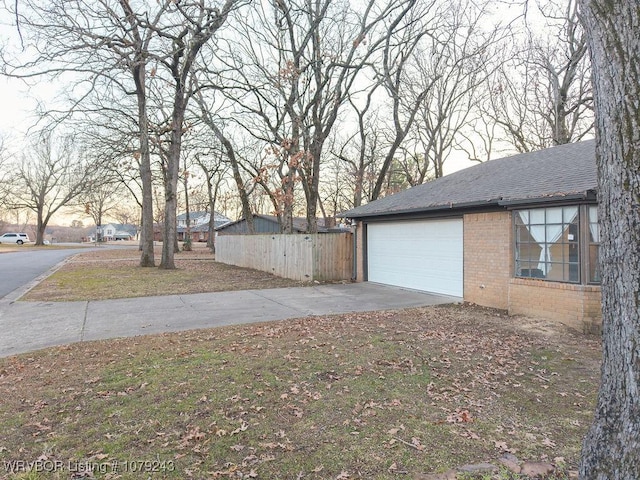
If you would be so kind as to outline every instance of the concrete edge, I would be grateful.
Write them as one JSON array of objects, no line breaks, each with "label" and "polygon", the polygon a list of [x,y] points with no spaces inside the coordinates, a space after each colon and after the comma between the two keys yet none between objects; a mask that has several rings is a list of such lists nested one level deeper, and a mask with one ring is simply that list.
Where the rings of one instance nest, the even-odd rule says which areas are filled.
[{"label": "concrete edge", "polygon": [[38,285],[40,283],[53,274],[61,268],[72,259],[80,253],[67,257],[57,264],[52,267],[47,271],[37,277],[27,284],[20,287],[10,292],[2,298],[0,300],[0,305],[5,304],[11,304],[17,301]]}]

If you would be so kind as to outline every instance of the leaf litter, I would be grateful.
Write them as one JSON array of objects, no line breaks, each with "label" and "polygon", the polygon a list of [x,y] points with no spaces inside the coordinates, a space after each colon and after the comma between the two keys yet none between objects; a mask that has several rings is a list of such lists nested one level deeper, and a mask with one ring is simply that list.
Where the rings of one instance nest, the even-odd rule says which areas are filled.
[{"label": "leaf litter", "polygon": [[[160,478],[396,478],[400,475],[446,470],[465,463],[483,461],[507,453],[534,460],[562,458],[567,470],[577,465],[581,440],[590,422],[598,382],[599,348],[596,339],[578,334],[534,320],[506,317],[499,312],[468,306],[446,306],[386,312],[358,313],[71,345],[0,360],[0,391],[5,399],[0,407],[0,461],[37,459],[42,455],[64,462],[104,456],[101,461],[165,460],[173,462],[175,471],[165,471]],[[139,478],[121,471],[114,478]]]}]

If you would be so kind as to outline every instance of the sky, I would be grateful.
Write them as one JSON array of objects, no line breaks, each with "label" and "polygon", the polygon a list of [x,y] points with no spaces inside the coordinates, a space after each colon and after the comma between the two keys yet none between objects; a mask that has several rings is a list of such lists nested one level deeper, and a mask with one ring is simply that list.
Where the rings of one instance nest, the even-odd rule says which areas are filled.
[{"label": "sky", "polygon": [[[21,140],[36,120],[34,113],[37,107],[38,99],[51,98],[56,90],[55,86],[47,82],[38,82],[35,86],[31,87],[22,80],[9,78],[0,75],[0,132],[5,137],[10,137],[12,141],[9,146],[13,149],[20,149]],[[4,10],[0,9],[0,46],[12,45],[12,47],[18,45],[18,37],[16,28],[10,25],[11,19]]]},{"label": "sky", "polygon": [[[40,100],[54,97],[56,90],[55,85],[40,82],[34,87],[30,87],[20,80],[0,76],[0,135],[4,140],[4,145],[11,154],[19,156],[27,144],[27,133],[33,126],[37,118],[34,113]],[[55,225],[70,225],[73,220],[79,220],[89,226],[92,222],[90,217],[86,217],[82,212],[70,209],[63,209],[54,216],[50,224]],[[10,28],[0,24],[0,42],[4,43],[6,38],[13,33]],[[21,213],[20,222],[24,221],[25,215]],[[30,220],[34,222],[34,215],[30,214]]]}]

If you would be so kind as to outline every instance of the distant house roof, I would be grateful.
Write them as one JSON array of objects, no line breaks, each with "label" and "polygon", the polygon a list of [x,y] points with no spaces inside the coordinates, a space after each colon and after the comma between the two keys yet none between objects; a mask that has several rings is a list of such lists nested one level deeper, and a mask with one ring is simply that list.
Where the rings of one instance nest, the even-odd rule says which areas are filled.
[{"label": "distant house roof", "polygon": [[[192,233],[201,232],[208,232],[209,212],[205,211],[198,211],[196,212],[190,212],[189,216],[190,224],[190,230]],[[217,212],[214,212],[214,228],[217,228],[232,221],[227,217]],[[182,233],[186,232],[186,213],[176,216],[177,224],[177,232]]]},{"label": "distant house roof", "polygon": [[136,235],[138,230],[137,226],[130,224],[122,224],[110,223],[102,227],[104,232],[105,227],[112,226],[115,231],[115,235],[122,235],[127,234],[132,236]]},{"label": "distant house roof", "polygon": [[[261,225],[255,225],[256,229],[256,233],[276,233],[280,231],[280,227],[278,217],[270,215],[253,214],[254,222],[258,221]],[[233,231],[233,233],[246,233],[246,220],[242,218],[236,221],[231,222],[216,228],[217,231],[222,232],[226,230]],[[295,233],[303,233],[307,232],[307,219],[300,217],[293,217],[293,229]],[[324,218],[318,218],[318,232],[324,232],[328,230],[325,226]]]},{"label": "distant house roof", "polygon": [[[195,212],[190,212],[189,216],[190,218],[190,222],[195,223],[199,223],[197,222],[210,214],[206,211],[197,211]],[[223,215],[218,212],[214,212],[215,223],[222,222],[229,222],[232,220],[227,217]],[[176,221],[186,221],[186,212],[176,216]]]},{"label": "distant house roof", "polygon": [[590,140],[494,160],[479,164],[342,213],[340,217],[359,218],[481,207],[491,207],[543,202],[564,199],[582,199],[595,198],[597,187],[597,175],[595,157],[595,142]]},{"label": "distant house roof", "polygon": [[[190,227],[190,231],[194,233],[199,232],[208,232],[208,222],[204,223]],[[231,220],[224,220],[220,221],[216,220],[214,224],[214,229],[217,229],[229,223]],[[177,227],[177,232],[186,232],[186,227]]]}]

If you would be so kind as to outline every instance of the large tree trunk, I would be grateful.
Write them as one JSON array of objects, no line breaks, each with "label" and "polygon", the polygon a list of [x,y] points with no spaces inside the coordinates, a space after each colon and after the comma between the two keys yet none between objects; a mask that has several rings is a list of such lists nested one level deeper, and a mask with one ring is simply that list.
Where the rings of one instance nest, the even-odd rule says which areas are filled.
[{"label": "large tree trunk", "polygon": [[596,146],[599,182],[599,220],[601,227],[602,304],[603,314],[603,354],[602,377],[594,423],[584,441],[580,471],[581,479],[640,479],[640,102],[640,33],[640,9],[636,0],[581,0],[581,13],[587,34],[593,68],[596,120]]},{"label": "large tree trunk", "polygon": [[46,228],[46,224],[43,217],[44,217],[42,210],[37,210],[37,215],[36,236],[35,245],[41,246],[44,245],[44,236]]},{"label": "large tree trunk", "polygon": [[164,194],[165,198],[163,242],[159,269],[176,269],[175,260],[175,253],[179,252],[179,247],[177,235],[178,182],[184,114],[186,106],[183,90],[177,86],[174,101],[171,128],[171,137],[169,151],[166,160],[166,168],[164,178]]},{"label": "large tree trunk", "polygon": [[[139,164],[142,187],[142,214],[141,237],[141,247],[142,249],[140,263],[141,267],[155,267],[154,250],[153,191],[151,165],[149,143],[148,122],[146,108],[146,95],[143,91],[138,93],[138,118],[140,133],[140,164]],[[138,74],[144,77],[144,69]]]},{"label": "large tree trunk", "polygon": [[149,141],[149,129],[147,111],[146,82],[146,48],[140,34],[134,13],[128,1],[120,0],[120,4],[123,12],[127,17],[135,43],[135,56],[131,71],[134,80],[137,105],[140,150],[139,166],[142,188],[141,260],[140,258],[140,267],[155,267],[154,251],[152,178]]},{"label": "large tree trunk", "polygon": [[172,125],[171,144],[167,161],[167,165],[165,177],[165,197],[164,226],[162,255],[160,268],[167,269],[176,269],[174,255],[177,242],[177,189],[180,157],[182,136],[182,127],[184,120],[184,112],[186,105],[181,98],[175,101]]}]

